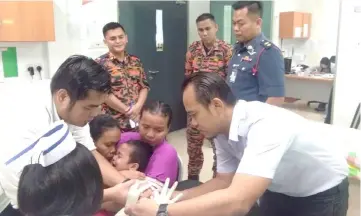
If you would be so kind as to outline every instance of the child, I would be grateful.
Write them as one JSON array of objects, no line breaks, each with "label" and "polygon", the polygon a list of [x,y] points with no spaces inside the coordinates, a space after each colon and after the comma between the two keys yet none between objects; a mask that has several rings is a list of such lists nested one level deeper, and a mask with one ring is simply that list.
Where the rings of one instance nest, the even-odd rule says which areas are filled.
[{"label": "child", "polygon": [[153,152],[152,148],[149,144],[139,140],[131,140],[119,146],[116,153],[113,158],[112,163],[115,168],[119,171],[128,170],[133,170],[143,172],[145,172],[147,166],[151,156],[152,156]]},{"label": "child", "polygon": [[[119,146],[116,153],[113,158],[112,163],[115,168],[119,171],[129,170],[133,170],[137,171],[144,172],[148,164],[149,160],[153,153],[152,147],[147,143],[137,140],[131,140]],[[117,212],[119,209],[118,205],[117,205],[112,202],[103,203],[102,207],[108,210],[102,210],[98,212],[94,216],[107,216],[114,215],[108,211]]]}]

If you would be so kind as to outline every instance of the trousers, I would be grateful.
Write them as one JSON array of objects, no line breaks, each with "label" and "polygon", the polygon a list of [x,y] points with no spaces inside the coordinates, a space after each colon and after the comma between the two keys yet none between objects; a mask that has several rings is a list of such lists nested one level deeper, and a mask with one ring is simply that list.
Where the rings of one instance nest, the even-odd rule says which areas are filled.
[{"label": "trousers", "polygon": [[[198,129],[191,126],[191,120],[189,116],[187,116],[187,128],[186,132],[187,140],[187,151],[189,159],[188,166],[188,176],[199,176],[201,170],[203,166],[204,160],[204,155],[202,149],[203,143],[205,138],[203,134],[202,135]],[[213,173],[213,177],[215,177],[216,173],[216,152],[215,145],[213,140],[210,140],[213,152],[213,168],[212,166]]]}]

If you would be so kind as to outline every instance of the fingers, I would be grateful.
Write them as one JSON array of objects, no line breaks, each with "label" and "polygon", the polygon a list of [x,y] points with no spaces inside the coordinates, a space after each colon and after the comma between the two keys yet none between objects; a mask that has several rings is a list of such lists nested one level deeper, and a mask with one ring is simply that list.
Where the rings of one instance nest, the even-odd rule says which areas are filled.
[{"label": "fingers", "polygon": [[180,201],[180,199],[183,195],[183,193],[178,193],[180,194],[177,194],[174,198],[169,201],[169,205],[170,204],[177,202],[179,199]]},{"label": "fingers", "polygon": [[163,197],[165,197],[167,195],[167,191],[169,186],[169,178],[167,178],[163,187],[160,195]]},{"label": "fingers", "polygon": [[175,182],[169,190],[167,194],[167,197],[166,197],[168,201],[170,199],[178,184],[178,182]]},{"label": "fingers", "polygon": [[123,187],[126,188],[132,187],[131,186],[136,183],[136,181],[134,180],[130,180],[128,181],[127,181],[123,183],[119,184]]}]

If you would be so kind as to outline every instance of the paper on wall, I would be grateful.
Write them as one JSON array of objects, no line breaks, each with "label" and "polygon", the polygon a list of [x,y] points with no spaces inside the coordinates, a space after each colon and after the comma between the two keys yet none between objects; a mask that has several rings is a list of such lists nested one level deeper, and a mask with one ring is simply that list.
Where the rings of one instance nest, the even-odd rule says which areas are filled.
[{"label": "paper on wall", "polygon": [[303,29],[303,37],[308,37],[308,24],[304,24]]},{"label": "paper on wall", "polygon": [[300,38],[301,36],[302,31],[302,27],[295,27],[294,32],[294,37],[296,38]]},{"label": "paper on wall", "polygon": [[231,43],[232,25],[231,21],[232,19],[232,9],[231,5],[225,5],[224,8],[223,24],[224,28],[223,33],[223,40],[227,42],[227,43]]}]

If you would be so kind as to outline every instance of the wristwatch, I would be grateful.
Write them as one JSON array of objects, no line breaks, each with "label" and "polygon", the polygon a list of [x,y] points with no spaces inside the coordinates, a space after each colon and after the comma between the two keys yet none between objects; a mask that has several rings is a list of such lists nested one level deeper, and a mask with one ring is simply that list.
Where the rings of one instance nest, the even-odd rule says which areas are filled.
[{"label": "wristwatch", "polygon": [[163,204],[159,205],[159,206],[156,216],[168,216],[167,208],[168,204]]}]

